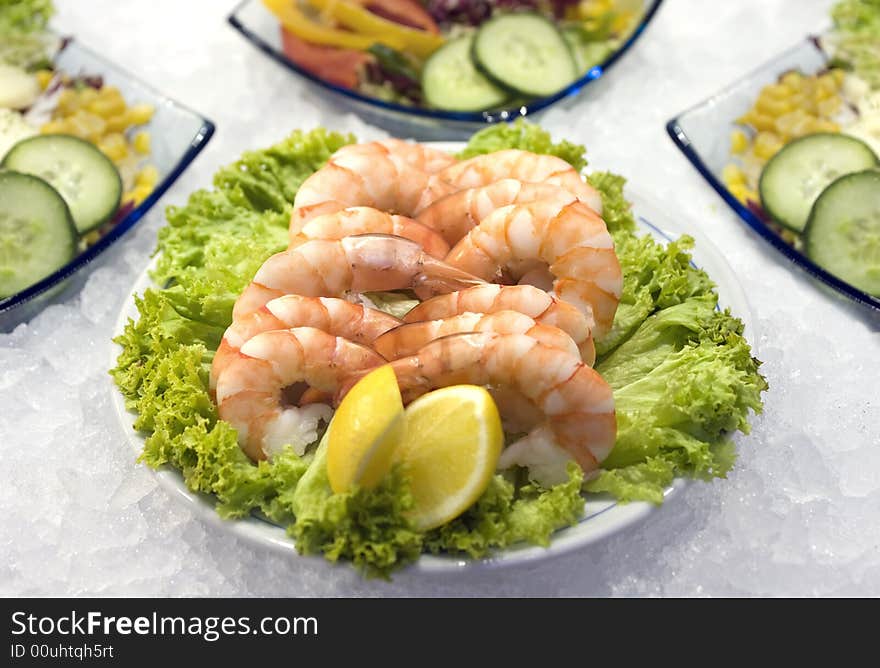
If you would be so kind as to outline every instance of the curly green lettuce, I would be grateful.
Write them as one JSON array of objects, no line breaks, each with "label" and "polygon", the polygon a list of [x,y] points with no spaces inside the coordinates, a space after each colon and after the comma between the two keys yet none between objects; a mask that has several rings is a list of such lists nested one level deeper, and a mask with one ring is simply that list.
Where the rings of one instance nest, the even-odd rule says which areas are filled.
[{"label": "curly green lettuce", "polygon": [[51,0],[0,0],[0,62],[30,70],[49,65],[48,58],[51,44],[55,41],[47,31],[49,21],[55,10]]},{"label": "curly green lettuce", "polygon": [[296,541],[297,549],[304,554],[321,554],[330,561],[347,560],[366,575],[384,577],[393,569],[414,561],[422,551],[423,534],[415,529],[407,519],[407,512],[413,508],[413,501],[406,479],[397,467],[372,491],[356,488],[349,492],[334,494],[331,489],[326,466],[326,439],[322,439],[316,451],[314,460],[292,495],[295,522],[287,529]]},{"label": "curly green lettuce", "polygon": [[767,389],[767,383],[758,371],[759,362],[751,356],[750,347],[742,335],[742,323],[727,312],[718,310],[715,294],[705,294],[659,310],[644,321],[630,337],[596,365],[596,369],[613,388],[618,426],[617,441],[598,478],[586,483],[587,490],[609,492],[619,499],[661,502],[664,489],[676,475],[703,478],[724,477],[733,464],[734,452],[728,436],[738,430],[749,433],[749,411],[761,412],[761,393]]},{"label": "curly green lettuce", "polygon": [[454,520],[430,532],[426,539],[425,547],[433,553],[463,553],[474,558],[484,557],[493,549],[520,543],[530,543],[543,546],[549,545],[551,535],[560,528],[576,524],[582,515],[584,503],[580,493],[585,475],[577,465],[571,464],[568,468],[568,480],[549,489],[544,489],[532,484],[517,486],[503,475],[495,475],[483,495],[470,509]]},{"label": "curly green lettuce", "polygon": [[596,172],[588,175],[588,182],[599,191],[603,204],[603,218],[612,235],[624,278],[622,294],[610,333],[596,343],[597,353],[601,358],[630,335],[655,310],[676,304],[690,297],[711,294],[714,284],[705,272],[692,266],[690,252],[694,242],[688,235],[664,245],[649,235],[636,234],[637,224],[624,193],[626,178],[607,172]]},{"label": "curly green lettuce", "polygon": [[834,64],[842,65],[852,70],[874,89],[880,88],[880,0],[842,0],[834,5],[830,13],[835,25],[829,37],[834,49]]},{"label": "curly green lettuce", "polygon": [[465,147],[458,155],[461,160],[505,149],[518,149],[535,153],[553,155],[563,159],[579,171],[587,165],[584,146],[566,141],[554,142],[549,132],[522,119],[509,124],[500,123],[486,128],[474,134]]}]

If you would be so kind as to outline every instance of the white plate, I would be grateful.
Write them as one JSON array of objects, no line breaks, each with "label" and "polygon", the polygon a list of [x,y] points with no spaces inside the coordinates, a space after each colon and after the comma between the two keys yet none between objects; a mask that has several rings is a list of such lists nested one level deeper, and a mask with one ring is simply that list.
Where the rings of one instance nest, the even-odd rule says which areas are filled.
[{"label": "white plate", "polygon": [[[596,496],[586,502],[583,516],[577,525],[555,532],[549,547],[524,546],[507,548],[488,558],[477,560],[452,557],[426,555],[407,568],[426,573],[452,572],[525,563],[569,552],[601,540],[647,517],[658,506],[640,502],[619,504],[608,497],[604,498]],[[628,189],[627,193],[640,226],[654,237],[668,241],[686,233],[696,240],[693,256],[694,265],[704,268],[716,284],[721,308],[727,307],[746,324],[746,333],[751,341],[757,340],[751,312],[746,297],[731,268],[717,248],[704,236],[692,221],[668,217],[650,199]],[[156,472],[160,484],[168,491],[184,500],[201,519],[254,543],[299,558],[292,541],[282,528],[255,517],[224,521],[215,512],[213,498],[187,490],[179,471],[167,465]],[[114,387],[112,394],[117,413],[130,445],[138,454],[142,453],[145,437],[131,428],[136,415],[125,408],[123,396]],[[128,319],[138,317],[133,296],[154,285],[148,274],[149,266],[133,285],[132,294],[123,306],[115,328],[114,337],[121,334]],[[665,492],[666,501],[683,488],[687,481],[678,478]],[[460,146],[444,144],[438,146],[451,150],[458,150]],[[112,366],[121,348],[115,345]]]}]

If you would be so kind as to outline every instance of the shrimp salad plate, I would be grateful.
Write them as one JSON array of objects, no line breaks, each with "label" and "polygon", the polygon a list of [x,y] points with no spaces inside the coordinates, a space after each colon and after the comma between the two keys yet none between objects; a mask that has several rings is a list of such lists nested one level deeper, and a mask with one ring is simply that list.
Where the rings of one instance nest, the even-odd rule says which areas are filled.
[{"label": "shrimp salad plate", "polygon": [[214,189],[195,191],[184,206],[169,207],[154,261],[137,282],[116,326],[113,375],[118,415],[142,461],[206,520],[274,550],[349,563],[365,576],[387,577],[400,568],[439,572],[529,562],[583,547],[644,518],[689,481],[723,478],[736,461],[735,433],[746,433],[768,387],[744,333],[754,336],[747,299],[722,256],[692,225],[670,217],[616,174],[588,170],[583,146],[553,138],[539,126],[520,121],[483,129],[464,144],[421,144],[394,139],[366,143],[327,130],[296,131],[275,146],[247,153],[214,176]]}]

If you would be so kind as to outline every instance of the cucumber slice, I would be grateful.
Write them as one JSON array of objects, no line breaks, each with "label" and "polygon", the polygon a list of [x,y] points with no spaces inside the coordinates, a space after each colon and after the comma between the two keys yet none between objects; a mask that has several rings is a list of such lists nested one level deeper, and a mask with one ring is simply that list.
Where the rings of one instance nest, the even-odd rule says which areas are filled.
[{"label": "cucumber slice", "polygon": [[588,41],[582,36],[583,31],[580,26],[568,26],[561,29],[562,34],[568,45],[574,58],[579,76],[584,76],[589,70],[603,62],[614,51],[611,40],[601,41]]},{"label": "cucumber slice", "polygon": [[433,107],[457,111],[481,111],[491,109],[504,103],[509,96],[507,92],[497,86],[475,68],[471,55],[473,43],[473,34],[449,41],[429,58],[422,71],[422,86],[426,101]]},{"label": "cucumber slice", "polygon": [[804,232],[806,254],[815,262],[836,276],[868,294],[880,297],[880,173],[874,169],[844,176],[836,180],[824,190],[815,202]]},{"label": "cucumber slice", "polygon": [[557,92],[573,82],[578,76],[578,68],[567,41],[553,23],[544,17],[534,13],[527,12],[501,15],[482,24],[477,32],[474,42],[473,55],[478,67],[499,84],[521,93],[533,96],[546,96]]},{"label": "cucumber slice", "polygon": [[67,204],[54,188],[43,180],[33,176],[12,171],[0,171],[0,298],[11,296],[38,282],[63,266],[73,258],[76,252],[77,234]]},{"label": "cucumber slice", "polygon": [[67,202],[77,230],[82,234],[99,226],[111,217],[118,209],[122,192],[122,182],[118,171],[112,162],[93,144],[73,136],[47,134],[26,139],[16,144],[5,157],[1,165],[9,169],[38,176],[52,185]]},{"label": "cucumber slice", "polygon": [[822,191],[833,181],[843,175],[868,169],[878,164],[878,158],[866,144],[848,135],[829,133],[817,133],[800,138],[788,144],[767,162],[762,172],[759,183],[760,196],[764,209],[778,222],[798,232],[803,231],[809,217],[812,206]]}]

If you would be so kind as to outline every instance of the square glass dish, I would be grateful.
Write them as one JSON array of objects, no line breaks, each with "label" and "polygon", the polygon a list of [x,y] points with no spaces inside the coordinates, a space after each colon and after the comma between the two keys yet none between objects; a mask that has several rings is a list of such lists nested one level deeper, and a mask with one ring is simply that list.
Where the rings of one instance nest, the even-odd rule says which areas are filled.
[{"label": "square glass dish", "polygon": [[850,299],[880,313],[880,300],[834,275],[814,262],[780,234],[780,229],[761,216],[759,205],[754,209],[740,201],[723,182],[722,171],[731,161],[731,132],[739,126],[736,121],[753,106],[763,86],[776,82],[783,73],[795,69],[807,75],[816,74],[828,69],[830,58],[821,47],[818,39],[810,38],[788,50],[713,96],[669,121],[666,126],[669,136],[697,170],[744,222],[785,257],[813,277]]},{"label": "square glass dish", "polygon": [[130,210],[95,243],[77,254],[70,262],[37,283],[16,294],[0,299],[0,331],[7,331],[19,323],[30,319],[54,297],[73,283],[74,274],[84,275],[83,269],[115,243],[139,221],[183,172],[202,149],[213,134],[215,127],[212,122],[163,95],[75,41],[69,41],[53,60],[55,70],[73,76],[81,75],[100,76],[105,84],[116,86],[129,104],[144,103],[152,105],[155,110],[149,123],[138,128],[150,132],[150,153],[146,161],[157,169],[158,177],[154,189],[140,204]]},{"label": "square glass dish", "polygon": [[575,96],[590,83],[603,75],[633,45],[659,9],[662,0],[645,0],[641,18],[621,44],[582,76],[555,94],[512,104],[508,107],[486,111],[472,112],[450,111],[412,106],[384,100],[353,89],[331,83],[305,70],[285,55],[279,21],[264,5],[262,0],[243,0],[228,17],[229,23],[253,44],[282,65],[312,83],[319,92],[328,94],[345,109],[358,113],[368,122],[384,128],[397,136],[409,136],[419,139],[449,139],[466,137],[488,124],[513,120],[519,117],[533,117],[558,102]]}]

